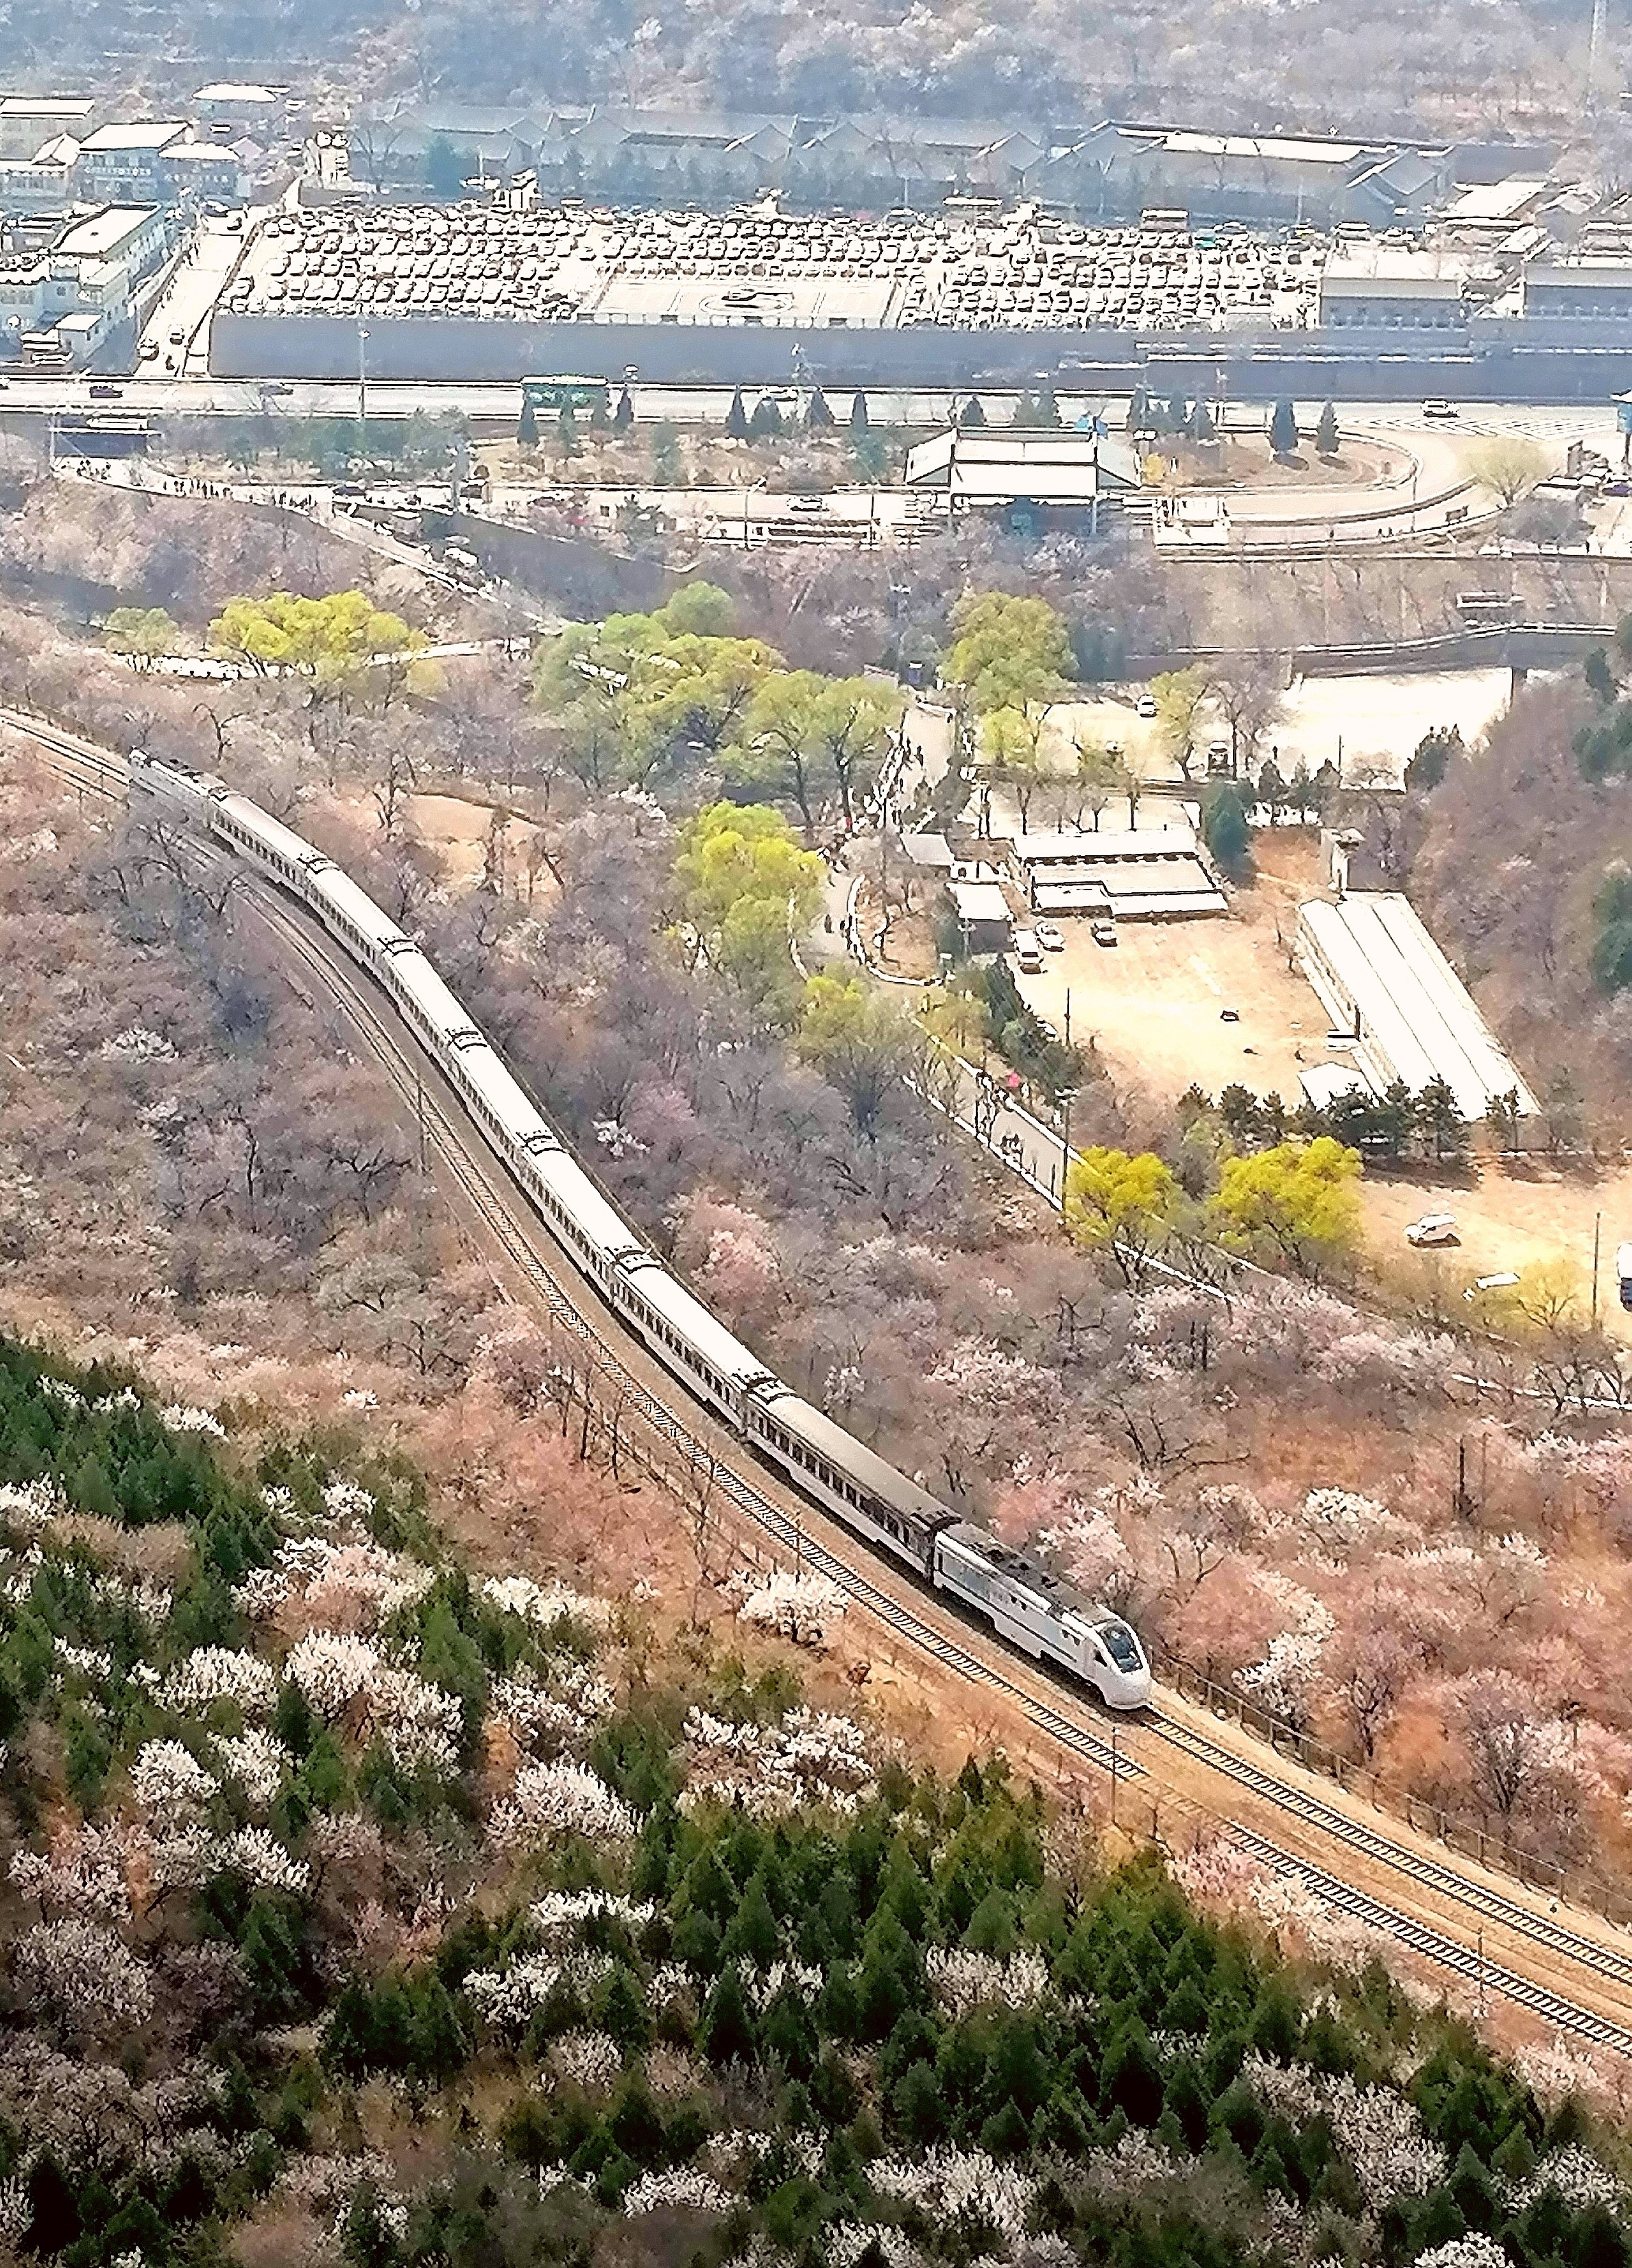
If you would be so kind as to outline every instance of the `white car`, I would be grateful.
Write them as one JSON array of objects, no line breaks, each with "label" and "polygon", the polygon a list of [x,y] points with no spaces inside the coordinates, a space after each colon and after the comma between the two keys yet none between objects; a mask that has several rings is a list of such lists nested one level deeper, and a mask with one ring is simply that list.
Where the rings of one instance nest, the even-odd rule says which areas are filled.
[{"label": "white car", "polygon": [[1034,932],[1039,942],[1046,951],[1054,952],[1063,951],[1066,940],[1063,933],[1055,923],[1040,920],[1035,925]]},{"label": "white car", "polygon": [[1154,696],[1147,693],[1140,696],[1136,703],[1136,713],[1141,718],[1149,720],[1156,718],[1158,714],[1158,705]]},{"label": "white car", "polygon": [[1437,398],[1423,401],[1421,414],[1425,421],[1441,422],[1457,420],[1459,414],[1456,405],[1446,400]]},{"label": "white car", "polygon": [[1449,1212],[1427,1213],[1407,1226],[1405,1232],[1406,1241],[1414,1248],[1436,1247],[1459,1243],[1454,1215]]}]

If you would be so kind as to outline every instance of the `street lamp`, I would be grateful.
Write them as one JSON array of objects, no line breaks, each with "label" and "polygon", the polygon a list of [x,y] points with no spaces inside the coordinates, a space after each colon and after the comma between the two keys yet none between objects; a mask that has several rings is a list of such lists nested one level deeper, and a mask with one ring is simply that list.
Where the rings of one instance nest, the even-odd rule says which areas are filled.
[{"label": "street lamp", "polygon": [[359,323],[357,330],[357,363],[359,450],[365,448],[366,409],[366,346],[371,334],[366,325]]}]

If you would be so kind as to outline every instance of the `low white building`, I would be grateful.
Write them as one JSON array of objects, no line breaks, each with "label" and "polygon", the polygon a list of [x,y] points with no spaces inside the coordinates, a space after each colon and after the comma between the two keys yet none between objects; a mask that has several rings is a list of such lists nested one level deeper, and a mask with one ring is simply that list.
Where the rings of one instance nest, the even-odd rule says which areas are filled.
[{"label": "low white building", "polygon": [[1415,1094],[1436,1077],[1445,1081],[1465,1121],[1481,1120],[1491,1100],[1517,1091],[1521,1115],[1535,1115],[1536,1101],[1508,1054],[1493,1035],[1463,983],[1404,895],[1357,891],[1336,904],[1310,901],[1299,909],[1296,943],[1298,961],[1328,1014],[1333,1028],[1351,1041],[1353,1066],[1379,1096],[1398,1079]]},{"label": "low white building", "polygon": [[1120,919],[1174,919],[1224,914],[1227,909],[1226,899],[1193,827],[1180,819],[1162,826],[1116,831],[1025,833],[1013,837],[1008,859],[1011,877],[1023,887],[1033,910],[1040,916],[1080,915]]}]

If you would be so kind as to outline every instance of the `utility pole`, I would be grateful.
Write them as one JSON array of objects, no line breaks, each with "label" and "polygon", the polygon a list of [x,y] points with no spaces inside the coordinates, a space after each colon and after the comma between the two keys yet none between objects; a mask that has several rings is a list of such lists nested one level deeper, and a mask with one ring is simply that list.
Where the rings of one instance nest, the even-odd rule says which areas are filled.
[{"label": "utility pole", "polygon": [[1585,107],[1589,114],[1594,114],[1598,108],[1599,71],[1606,30],[1606,0],[1594,0],[1592,25],[1585,96]]},{"label": "utility pole", "polygon": [[357,334],[358,358],[358,423],[360,453],[366,448],[366,347],[370,334],[366,325],[359,323]]}]

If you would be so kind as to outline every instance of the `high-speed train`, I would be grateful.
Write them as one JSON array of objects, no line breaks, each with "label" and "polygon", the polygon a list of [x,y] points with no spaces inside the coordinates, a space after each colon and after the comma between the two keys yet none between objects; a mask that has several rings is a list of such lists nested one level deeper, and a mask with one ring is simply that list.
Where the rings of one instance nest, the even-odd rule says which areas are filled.
[{"label": "high-speed train", "polygon": [[1121,1616],[1088,1602],[1039,1564],[957,1515],[780,1381],[678,1280],[575,1160],[416,944],[332,859],[221,781],[135,753],[129,758],[132,792],[193,820],[304,902],[346,953],[375,976],[467,1105],[493,1151],[532,1202],[574,1264],[670,1373],[800,1491],[864,1538],[973,1611],[1021,1652],[1067,1671],[1116,1710],[1139,1709],[1150,1697],[1150,1668],[1136,1634]]}]

